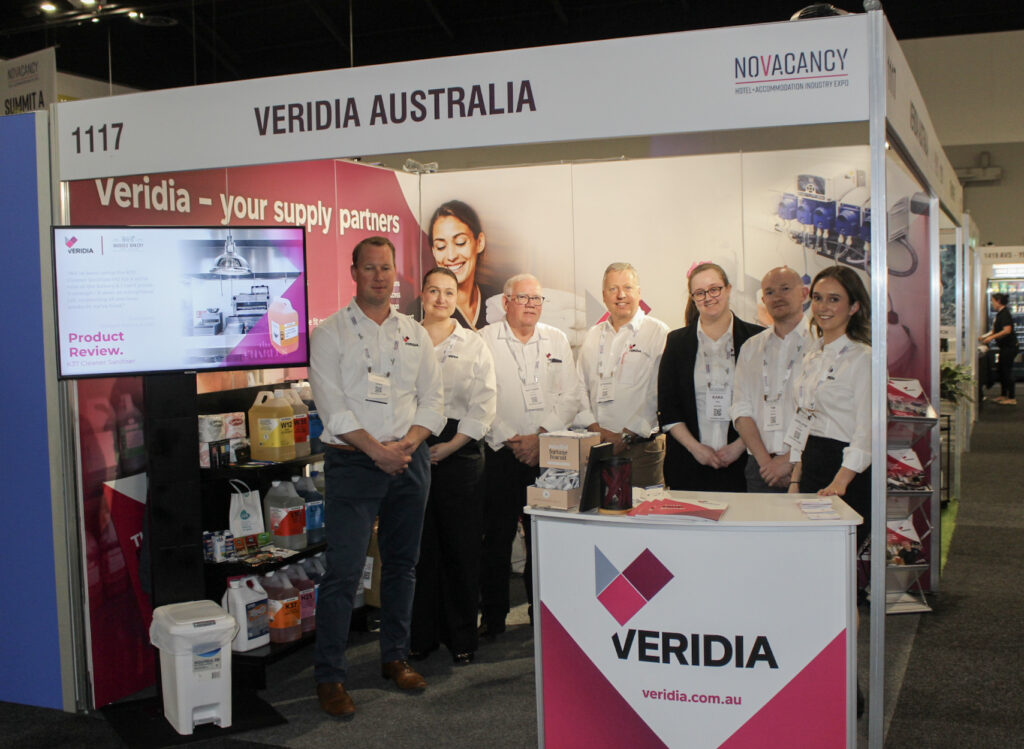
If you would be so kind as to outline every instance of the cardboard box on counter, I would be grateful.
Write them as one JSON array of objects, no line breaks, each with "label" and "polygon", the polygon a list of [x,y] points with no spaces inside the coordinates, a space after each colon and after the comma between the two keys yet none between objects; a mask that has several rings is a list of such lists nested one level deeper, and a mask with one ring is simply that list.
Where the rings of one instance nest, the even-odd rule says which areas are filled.
[{"label": "cardboard box on counter", "polygon": [[550,489],[533,486],[527,486],[527,505],[533,507],[567,510],[577,510],[581,500],[582,488],[578,488],[567,490]]},{"label": "cardboard box on counter", "polygon": [[562,431],[539,434],[539,465],[543,468],[559,468],[584,473],[590,448],[600,442],[600,434],[592,432],[579,432]]}]

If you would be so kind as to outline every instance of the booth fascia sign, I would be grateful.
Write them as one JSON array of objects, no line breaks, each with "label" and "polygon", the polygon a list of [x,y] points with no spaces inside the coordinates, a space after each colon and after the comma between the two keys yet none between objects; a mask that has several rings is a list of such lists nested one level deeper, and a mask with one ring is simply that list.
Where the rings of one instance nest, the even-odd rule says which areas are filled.
[{"label": "booth fascia sign", "polygon": [[[940,201],[953,217],[961,214],[962,193],[939,143],[906,61],[880,11],[842,17],[689,32],[328,71],[55,104],[51,122],[56,178],[62,181],[375,154],[671,134],[868,122],[873,205],[885,205],[886,138],[894,138],[931,192],[933,207]],[[876,211],[872,227],[871,282],[874,299],[886,298],[886,211]],[[872,326],[875,344],[873,404],[877,414],[886,409],[885,309],[876,309]],[[881,737],[881,654],[872,662],[872,721]],[[885,465],[884,420],[875,420],[874,465]],[[876,502],[875,548],[884,548],[884,503]],[[884,589],[884,559],[876,554],[871,577],[879,590]],[[875,471],[875,496],[884,496],[884,471]]]}]

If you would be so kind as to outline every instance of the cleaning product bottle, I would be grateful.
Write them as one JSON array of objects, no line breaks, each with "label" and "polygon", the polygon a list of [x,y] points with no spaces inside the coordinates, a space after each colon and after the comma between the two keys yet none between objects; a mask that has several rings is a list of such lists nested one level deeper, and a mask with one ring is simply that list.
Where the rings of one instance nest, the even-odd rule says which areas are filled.
[{"label": "cleaning product bottle", "polygon": [[293,476],[292,481],[299,495],[306,501],[306,522],[307,544],[313,544],[320,543],[325,539],[324,520],[324,497],[317,489],[310,477],[302,476]]},{"label": "cleaning product bottle", "polygon": [[311,453],[323,453],[323,448],[321,438],[323,431],[323,424],[312,396],[311,387],[306,383],[301,383],[294,386],[298,392],[301,399],[308,409],[309,425],[309,437]]},{"label": "cleaning product bottle", "polygon": [[299,496],[291,482],[273,481],[264,499],[265,528],[271,533],[273,544],[282,548],[297,550],[305,548],[307,544],[305,521],[305,501]]},{"label": "cleaning product bottle", "polygon": [[269,625],[268,596],[255,577],[234,576],[227,579],[228,587],[222,599],[221,605],[234,617],[239,626],[238,631],[232,643],[232,651],[245,652],[267,644],[270,640]]},{"label": "cleaning product bottle", "polygon": [[308,457],[311,452],[309,438],[309,409],[303,402],[296,391],[290,388],[275,390],[275,396],[285,400],[293,409],[293,435],[295,446],[295,457]]},{"label": "cleaning product bottle", "polygon": [[323,577],[324,571],[313,557],[308,557],[301,560],[299,563],[306,575],[314,584],[318,601],[318,592],[320,583]]},{"label": "cleaning product bottle", "polygon": [[145,470],[146,466],[146,457],[144,439],[143,414],[135,407],[131,393],[122,393],[116,412],[116,424],[118,444],[118,457],[122,475],[132,475]]},{"label": "cleaning product bottle", "polygon": [[278,353],[287,354],[297,350],[299,343],[299,332],[298,315],[287,298],[281,297],[270,304],[268,311],[268,326],[271,345]]},{"label": "cleaning product bottle", "polygon": [[268,594],[269,627],[269,642],[280,643],[291,642],[302,638],[299,591],[294,588],[287,576],[270,571],[259,582]]},{"label": "cleaning product bottle", "polygon": [[249,411],[250,454],[253,460],[274,461],[287,461],[295,458],[293,409],[290,404],[269,391],[260,391]]},{"label": "cleaning product bottle", "polygon": [[315,631],[316,625],[316,585],[305,573],[301,565],[284,565],[280,571],[288,576],[294,588],[299,591],[300,599],[300,608],[301,630],[303,634]]}]

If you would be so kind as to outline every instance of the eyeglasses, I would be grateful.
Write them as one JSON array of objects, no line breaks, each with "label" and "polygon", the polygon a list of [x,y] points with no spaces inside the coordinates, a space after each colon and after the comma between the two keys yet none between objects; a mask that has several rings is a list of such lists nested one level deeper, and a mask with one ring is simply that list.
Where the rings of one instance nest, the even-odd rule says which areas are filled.
[{"label": "eyeglasses", "polygon": [[537,306],[543,305],[546,300],[546,297],[538,295],[516,294],[509,294],[505,296],[516,304],[523,305],[531,304]]},{"label": "eyeglasses", "polygon": [[706,290],[702,289],[691,292],[691,298],[696,302],[702,302],[707,297],[714,299],[720,296],[724,288],[725,287],[720,285],[707,288]]}]

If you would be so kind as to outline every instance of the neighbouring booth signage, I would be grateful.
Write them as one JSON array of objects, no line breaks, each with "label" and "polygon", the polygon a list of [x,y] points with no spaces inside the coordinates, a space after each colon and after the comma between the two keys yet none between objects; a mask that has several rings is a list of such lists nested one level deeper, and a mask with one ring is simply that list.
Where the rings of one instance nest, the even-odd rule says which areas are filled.
[{"label": "neighbouring booth signage", "polygon": [[9,115],[47,109],[49,105],[57,101],[57,72],[55,48],[48,48],[30,54],[3,61],[0,65],[2,76],[0,80],[0,115]]}]

